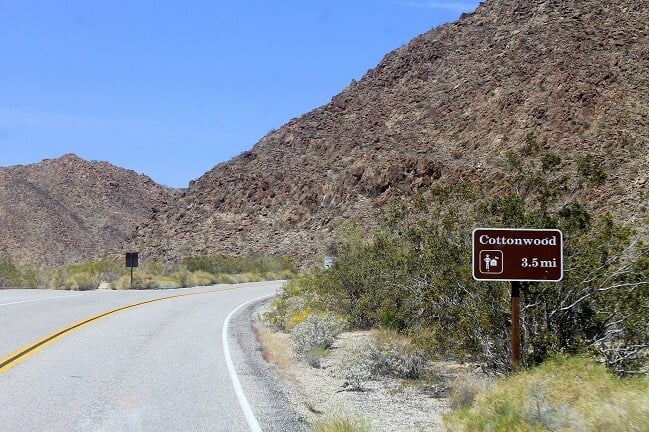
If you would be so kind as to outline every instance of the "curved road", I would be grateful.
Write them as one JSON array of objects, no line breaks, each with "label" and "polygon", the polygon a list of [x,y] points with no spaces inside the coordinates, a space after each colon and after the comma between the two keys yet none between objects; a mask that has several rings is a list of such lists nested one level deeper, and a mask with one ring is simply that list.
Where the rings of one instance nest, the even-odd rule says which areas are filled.
[{"label": "curved road", "polygon": [[[42,290],[0,290],[0,360],[41,338],[84,319],[128,305],[169,296],[191,294],[132,307],[98,319],[66,334],[33,353],[27,354],[9,368],[0,369],[0,431],[244,431],[251,430],[235,392],[227,366],[222,335],[224,322],[230,313],[245,302],[275,293],[282,286],[278,281],[230,286],[203,287],[179,290],[66,292]],[[247,342],[236,341],[227,343],[244,395],[252,395],[252,414],[264,430],[300,430],[300,424],[279,426],[288,419],[281,419],[284,408],[272,406],[282,401],[260,400],[260,395],[269,395],[266,399],[275,397],[261,377],[260,366],[255,364],[254,345],[249,335]],[[250,335],[246,319],[239,319],[231,333]],[[249,347],[242,351],[242,344]]]}]

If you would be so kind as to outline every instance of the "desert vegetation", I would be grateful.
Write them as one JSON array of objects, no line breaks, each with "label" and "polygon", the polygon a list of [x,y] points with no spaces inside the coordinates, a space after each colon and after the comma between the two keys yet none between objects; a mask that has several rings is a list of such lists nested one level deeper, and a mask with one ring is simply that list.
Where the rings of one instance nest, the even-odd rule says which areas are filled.
[{"label": "desert vegetation", "polygon": [[447,429],[454,431],[601,431],[646,431],[649,424],[649,377],[619,379],[601,364],[585,357],[554,357],[540,366],[499,381],[492,386],[476,392],[468,403],[457,403],[456,410],[446,416]]},{"label": "desert vegetation", "polygon": [[[191,257],[178,264],[165,264],[155,261],[144,261],[133,273],[133,289],[163,289],[210,285],[220,283],[236,283],[286,279],[292,277],[296,271],[295,267],[286,257],[267,257],[259,255],[252,255],[239,257],[219,256]],[[57,267],[41,267],[16,264],[8,254],[0,255],[0,287],[44,288],[57,289],[82,290],[97,289],[102,283],[105,288],[118,289],[127,289],[131,287],[130,270],[125,267],[123,259],[105,258],[72,265]]]},{"label": "desert vegetation", "polygon": [[317,422],[313,425],[311,430],[314,432],[368,432],[371,430],[367,422],[361,419],[337,418],[333,418],[331,419],[324,419]]},{"label": "desert vegetation", "polygon": [[488,370],[507,371],[509,366],[509,285],[501,282],[475,282],[471,275],[471,230],[478,226],[548,228],[560,228],[564,235],[564,279],[558,283],[530,283],[525,286],[522,317],[523,335],[523,366],[533,366],[557,354],[592,354],[619,374],[646,372],[649,343],[649,247],[642,242],[644,224],[637,221],[621,225],[608,214],[592,214],[584,204],[571,198],[576,190],[601,183],[607,177],[601,166],[589,156],[580,159],[574,176],[559,175],[558,167],[563,163],[559,155],[540,152],[532,138],[519,152],[507,154],[506,162],[514,172],[498,195],[488,198],[480,188],[467,184],[432,189],[427,197],[418,197],[412,205],[399,204],[391,208],[381,228],[368,237],[358,229],[349,229],[344,241],[337,249],[337,259],[329,271],[315,270],[291,281],[269,317],[277,323],[289,322],[305,310],[329,312],[345,319],[352,328],[386,328],[408,335],[432,356],[479,362]]},{"label": "desert vegetation", "polygon": [[[347,227],[343,242],[331,248],[337,255],[331,270],[315,269],[291,281],[268,315],[269,321],[289,331],[294,322],[312,315],[333,314],[353,329],[385,329],[403,336],[429,359],[477,362],[485,372],[499,374],[510,372],[509,314],[509,285],[504,282],[475,282],[471,275],[471,230],[477,226],[544,228],[561,229],[564,235],[564,279],[557,283],[528,283],[523,288],[522,333],[522,366],[532,374],[570,373],[581,360],[593,374],[584,379],[606,379],[612,393],[626,394],[627,386],[646,385],[646,381],[627,381],[613,376],[645,375],[649,370],[649,246],[645,245],[647,221],[634,220],[621,223],[607,213],[592,214],[586,203],[575,200],[576,192],[601,185],[608,177],[602,165],[589,154],[571,162],[575,175],[567,176],[565,163],[559,155],[543,151],[531,135],[520,150],[508,153],[502,162],[510,171],[496,195],[488,195],[483,188],[466,182],[447,187],[433,187],[428,194],[417,197],[413,202],[393,205],[379,229],[369,235],[357,227]],[[504,422],[502,428],[475,429],[487,393],[458,391],[466,402],[456,405],[461,413],[449,420],[454,425],[468,424],[464,430],[563,430],[564,418],[560,411],[577,409],[585,430],[609,430],[590,425],[588,409],[572,408],[540,394],[537,414],[528,406],[518,408],[531,411],[516,414],[529,423]],[[365,345],[351,353],[349,382],[361,389],[363,381],[378,375],[380,367],[366,366],[382,356],[375,346]],[[549,393],[559,381],[547,383]],[[568,356],[567,361],[556,360],[559,356]],[[488,419],[485,424],[501,424]],[[534,393],[526,398],[533,403]],[[636,411],[637,403],[628,408]],[[570,386],[562,387],[569,394]]]}]

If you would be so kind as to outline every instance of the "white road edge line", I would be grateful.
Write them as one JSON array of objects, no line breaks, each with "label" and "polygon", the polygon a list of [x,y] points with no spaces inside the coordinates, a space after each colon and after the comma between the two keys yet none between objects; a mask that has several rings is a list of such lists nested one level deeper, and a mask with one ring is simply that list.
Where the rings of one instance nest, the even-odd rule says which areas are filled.
[{"label": "white road edge line", "polygon": [[55,299],[69,298],[78,296],[81,294],[73,294],[75,295],[70,295],[54,297],[42,298],[26,300],[4,303],[0,304],[0,307],[5,306],[23,303],[41,301]]},{"label": "white road edge line", "polygon": [[262,432],[262,430],[243,391],[231,357],[228,339],[228,327],[231,317],[242,308],[251,303],[267,298],[275,296],[277,294],[270,294],[250,300],[240,305],[232,311],[230,313],[226,318],[223,325],[222,335],[223,349],[225,360],[232,383],[237,397],[249,427],[252,432]]}]

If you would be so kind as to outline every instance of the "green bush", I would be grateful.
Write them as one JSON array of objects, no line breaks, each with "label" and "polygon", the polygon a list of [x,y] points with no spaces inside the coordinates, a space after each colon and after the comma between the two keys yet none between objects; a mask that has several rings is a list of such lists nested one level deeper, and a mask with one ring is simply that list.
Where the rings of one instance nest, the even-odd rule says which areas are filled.
[{"label": "green bush", "polygon": [[4,253],[0,255],[0,287],[17,287],[21,286],[22,280],[20,272],[9,255]]}]

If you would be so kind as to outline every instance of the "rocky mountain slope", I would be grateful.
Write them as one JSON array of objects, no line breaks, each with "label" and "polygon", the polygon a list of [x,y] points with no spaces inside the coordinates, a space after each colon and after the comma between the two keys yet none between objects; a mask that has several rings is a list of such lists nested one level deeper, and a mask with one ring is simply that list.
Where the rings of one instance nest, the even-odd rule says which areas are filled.
[{"label": "rocky mountain slope", "polygon": [[0,168],[0,251],[7,253],[14,259],[24,263],[50,265],[80,262],[106,254],[115,255],[123,253],[125,238],[137,225],[147,220],[154,211],[169,203],[172,191],[156,184],[148,177],[117,167],[105,162],[87,162],[71,154],[29,165]]},{"label": "rocky mountain slope", "polygon": [[188,255],[258,251],[288,254],[303,260],[322,254],[338,222],[353,219],[370,227],[381,207],[395,198],[425,190],[433,183],[467,179],[478,182],[502,177],[506,151],[522,148],[529,133],[546,148],[563,156],[562,169],[573,171],[578,156],[591,153],[610,175],[606,185],[583,190],[582,197],[595,209],[613,209],[622,217],[632,217],[638,202],[647,200],[649,157],[649,11],[645,0],[487,0],[474,13],[463,15],[459,21],[429,31],[388,55],[359,81],[353,82],[326,105],[308,113],[262,138],[252,149],[229,162],[218,165],[195,182],[178,200],[137,229],[130,241],[151,256],[175,259]]}]

